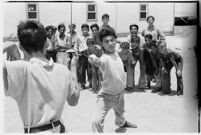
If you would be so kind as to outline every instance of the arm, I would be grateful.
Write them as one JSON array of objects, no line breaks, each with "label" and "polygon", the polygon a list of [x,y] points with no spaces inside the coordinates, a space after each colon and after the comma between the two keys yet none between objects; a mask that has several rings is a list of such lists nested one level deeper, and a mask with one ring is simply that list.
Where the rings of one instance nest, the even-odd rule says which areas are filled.
[{"label": "arm", "polygon": [[100,58],[98,58],[95,54],[91,54],[88,58],[89,63],[97,67],[100,67],[101,66],[101,62]]},{"label": "arm", "polygon": [[20,60],[20,53],[18,49],[16,44],[13,44],[9,45],[6,46],[5,44],[3,48],[3,53],[6,53],[7,55],[7,59],[12,61],[15,60]]},{"label": "arm", "polygon": [[3,78],[4,88],[6,92],[8,89],[8,81],[7,74],[8,76],[5,64],[5,62],[3,62]]},{"label": "arm", "polygon": [[175,68],[176,70],[177,71],[178,71],[178,67],[175,60],[173,54],[170,58],[170,60]]},{"label": "arm", "polygon": [[157,28],[158,34],[158,39],[161,40],[165,40],[166,39],[164,34],[159,30]]},{"label": "arm", "polygon": [[80,89],[78,85],[74,80],[73,82],[72,76],[70,73],[69,80],[67,81],[71,81],[69,83],[69,89],[67,99],[67,101],[70,106],[74,106],[78,104],[78,102],[80,94]]}]

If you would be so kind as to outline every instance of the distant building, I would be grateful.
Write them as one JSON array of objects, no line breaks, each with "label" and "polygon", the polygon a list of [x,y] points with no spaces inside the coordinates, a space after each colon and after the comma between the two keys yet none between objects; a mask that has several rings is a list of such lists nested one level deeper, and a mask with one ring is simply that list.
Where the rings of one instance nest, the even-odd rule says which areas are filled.
[{"label": "distant building", "polygon": [[10,37],[16,37],[16,33],[17,27],[20,21],[27,20],[38,20],[44,24],[45,26],[49,25],[53,25],[57,26],[61,23],[64,23],[66,26],[72,22],[76,24],[76,30],[79,34],[80,28],[83,23],[87,23],[90,25],[96,22],[100,27],[102,24],[101,17],[104,13],[108,13],[110,16],[110,25],[115,28],[118,34],[123,35],[128,34],[129,30],[129,25],[134,23],[139,25],[139,31],[141,31],[147,27],[147,23],[146,20],[147,16],[151,15],[155,17],[155,25],[162,31],[167,34],[173,33],[174,27],[175,6],[174,3],[147,3],[143,2],[137,3],[138,2],[121,3],[117,2],[119,1],[104,3],[97,3],[92,1],[90,2],[77,2],[73,3],[65,2],[33,2],[5,2],[3,5],[3,18],[4,28],[3,26],[4,31],[3,35],[5,39],[10,39]]}]

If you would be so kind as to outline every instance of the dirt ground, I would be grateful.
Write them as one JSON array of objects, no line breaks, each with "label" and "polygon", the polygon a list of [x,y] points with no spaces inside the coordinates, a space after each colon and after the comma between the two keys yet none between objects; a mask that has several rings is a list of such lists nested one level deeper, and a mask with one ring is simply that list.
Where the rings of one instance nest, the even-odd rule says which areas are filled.
[{"label": "dirt ground", "polygon": [[[136,124],[137,124],[138,128],[134,129],[121,129],[115,126],[114,121],[114,112],[111,110],[106,117],[105,122],[104,131],[107,133],[142,133],[196,133],[198,130],[198,113],[196,96],[197,88],[197,70],[196,59],[195,54],[193,50],[193,46],[196,45],[196,27],[185,27],[181,28],[175,28],[175,36],[167,36],[167,46],[181,53],[184,59],[183,77],[184,85],[184,96],[176,96],[176,82],[175,69],[172,69],[171,76],[171,86],[172,92],[168,95],[164,95],[160,93],[152,93],[149,89],[144,92],[136,92],[125,94],[125,116],[127,120]],[[67,128],[68,132],[73,133],[92,133],[91,124],[91,117],[95,106],[96,100],[96,95],[87,89],[82,91],[81,90],[81,94],[78,105],[74,107],[70,107],[70,106],[66,104],[63,111],[62,118],[64,123]],[[9,97],[5,97],[4,104],[4,133],[23,133],[23,127],[18,110],[17,105],[15,101]],[[138,63],[135,71],[136,75],[135,79],[138,83],[139,73],[139,63]]]}]

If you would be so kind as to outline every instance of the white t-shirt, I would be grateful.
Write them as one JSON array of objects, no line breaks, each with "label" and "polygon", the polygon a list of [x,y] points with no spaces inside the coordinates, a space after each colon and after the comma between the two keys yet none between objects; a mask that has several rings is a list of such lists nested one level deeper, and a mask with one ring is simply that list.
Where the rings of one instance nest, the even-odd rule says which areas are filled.
[{"label": "white t-shirt", "polygon": [[7,71],[7,78],[4,78],[4,82],[8,82],[8,88],[4,87],[6,96],[10,96],[14,98],[18,105],[22,121],[23,121],[24,127],[36,127],[50,123],[50,121],[55,121],[61,119],[61,114],[63,110],[64,104],[67,100],[70,105],[77,104],[79,96],[79,91],[75,87],[74,83],[72,81],[72,77],[70,71],[64,66],[60,64],[54,63],[51,59],[50,61],[36,58],[32,58],[28,61],[24,61],[20,60],[16,61],[4,61],[5,66]]},{"label": "white t-shirt", "polygon": [[79,49],[79,53],[80,52],[84,51],[88,49],[88,47],[86,43],[86,42],[88,38],[92,38],[92,36],[90,35],[87,36],[81,35],[79,36],[78,37],[78,42],[77,46],[74,47],[75,50]]},{"label": "white t-shirt", "polygon": [[118,54],[118,53],[115,52],[114,54],[103,54],[100,59],[101,61],[100,72],[101,70],[103,78],[102,85],[102,89],[99,91],[101,92],[113,95],[120,93],[123,89],[124,90],[126,82],[126,78],[124,70],[123,63],[121,59]]}]

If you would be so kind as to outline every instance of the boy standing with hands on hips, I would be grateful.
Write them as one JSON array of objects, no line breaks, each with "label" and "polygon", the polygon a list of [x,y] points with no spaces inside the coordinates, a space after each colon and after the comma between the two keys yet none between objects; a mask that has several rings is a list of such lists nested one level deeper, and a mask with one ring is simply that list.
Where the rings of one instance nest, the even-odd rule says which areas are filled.
[{"label": "boy standing with hands on hips", "polygon": [[94,114],[92,120],[92,128],[93,132],[96,132],[103,133],[104,121],[106,115],[111,108],[113,108],[116,117],[115,122],[116,125],[123,128],[128,127],[133,128],[137,128],[137,126],[126,121],[124,117],[124,91],[126,80],[123,63],[121,59],[118,54],[118,53],[115,52],[116,40],[116,34],[114,30],[110,28],[103,28],[99,33],[99,38],[102,43],[102,46],[104,51],[103,55],[99,58],[93,54],[89,56],[89,62],[94,65],[100,68],[100,70],[102,73],[103,79],[102,83],[102,87],[97,96],[97,101]]}]

